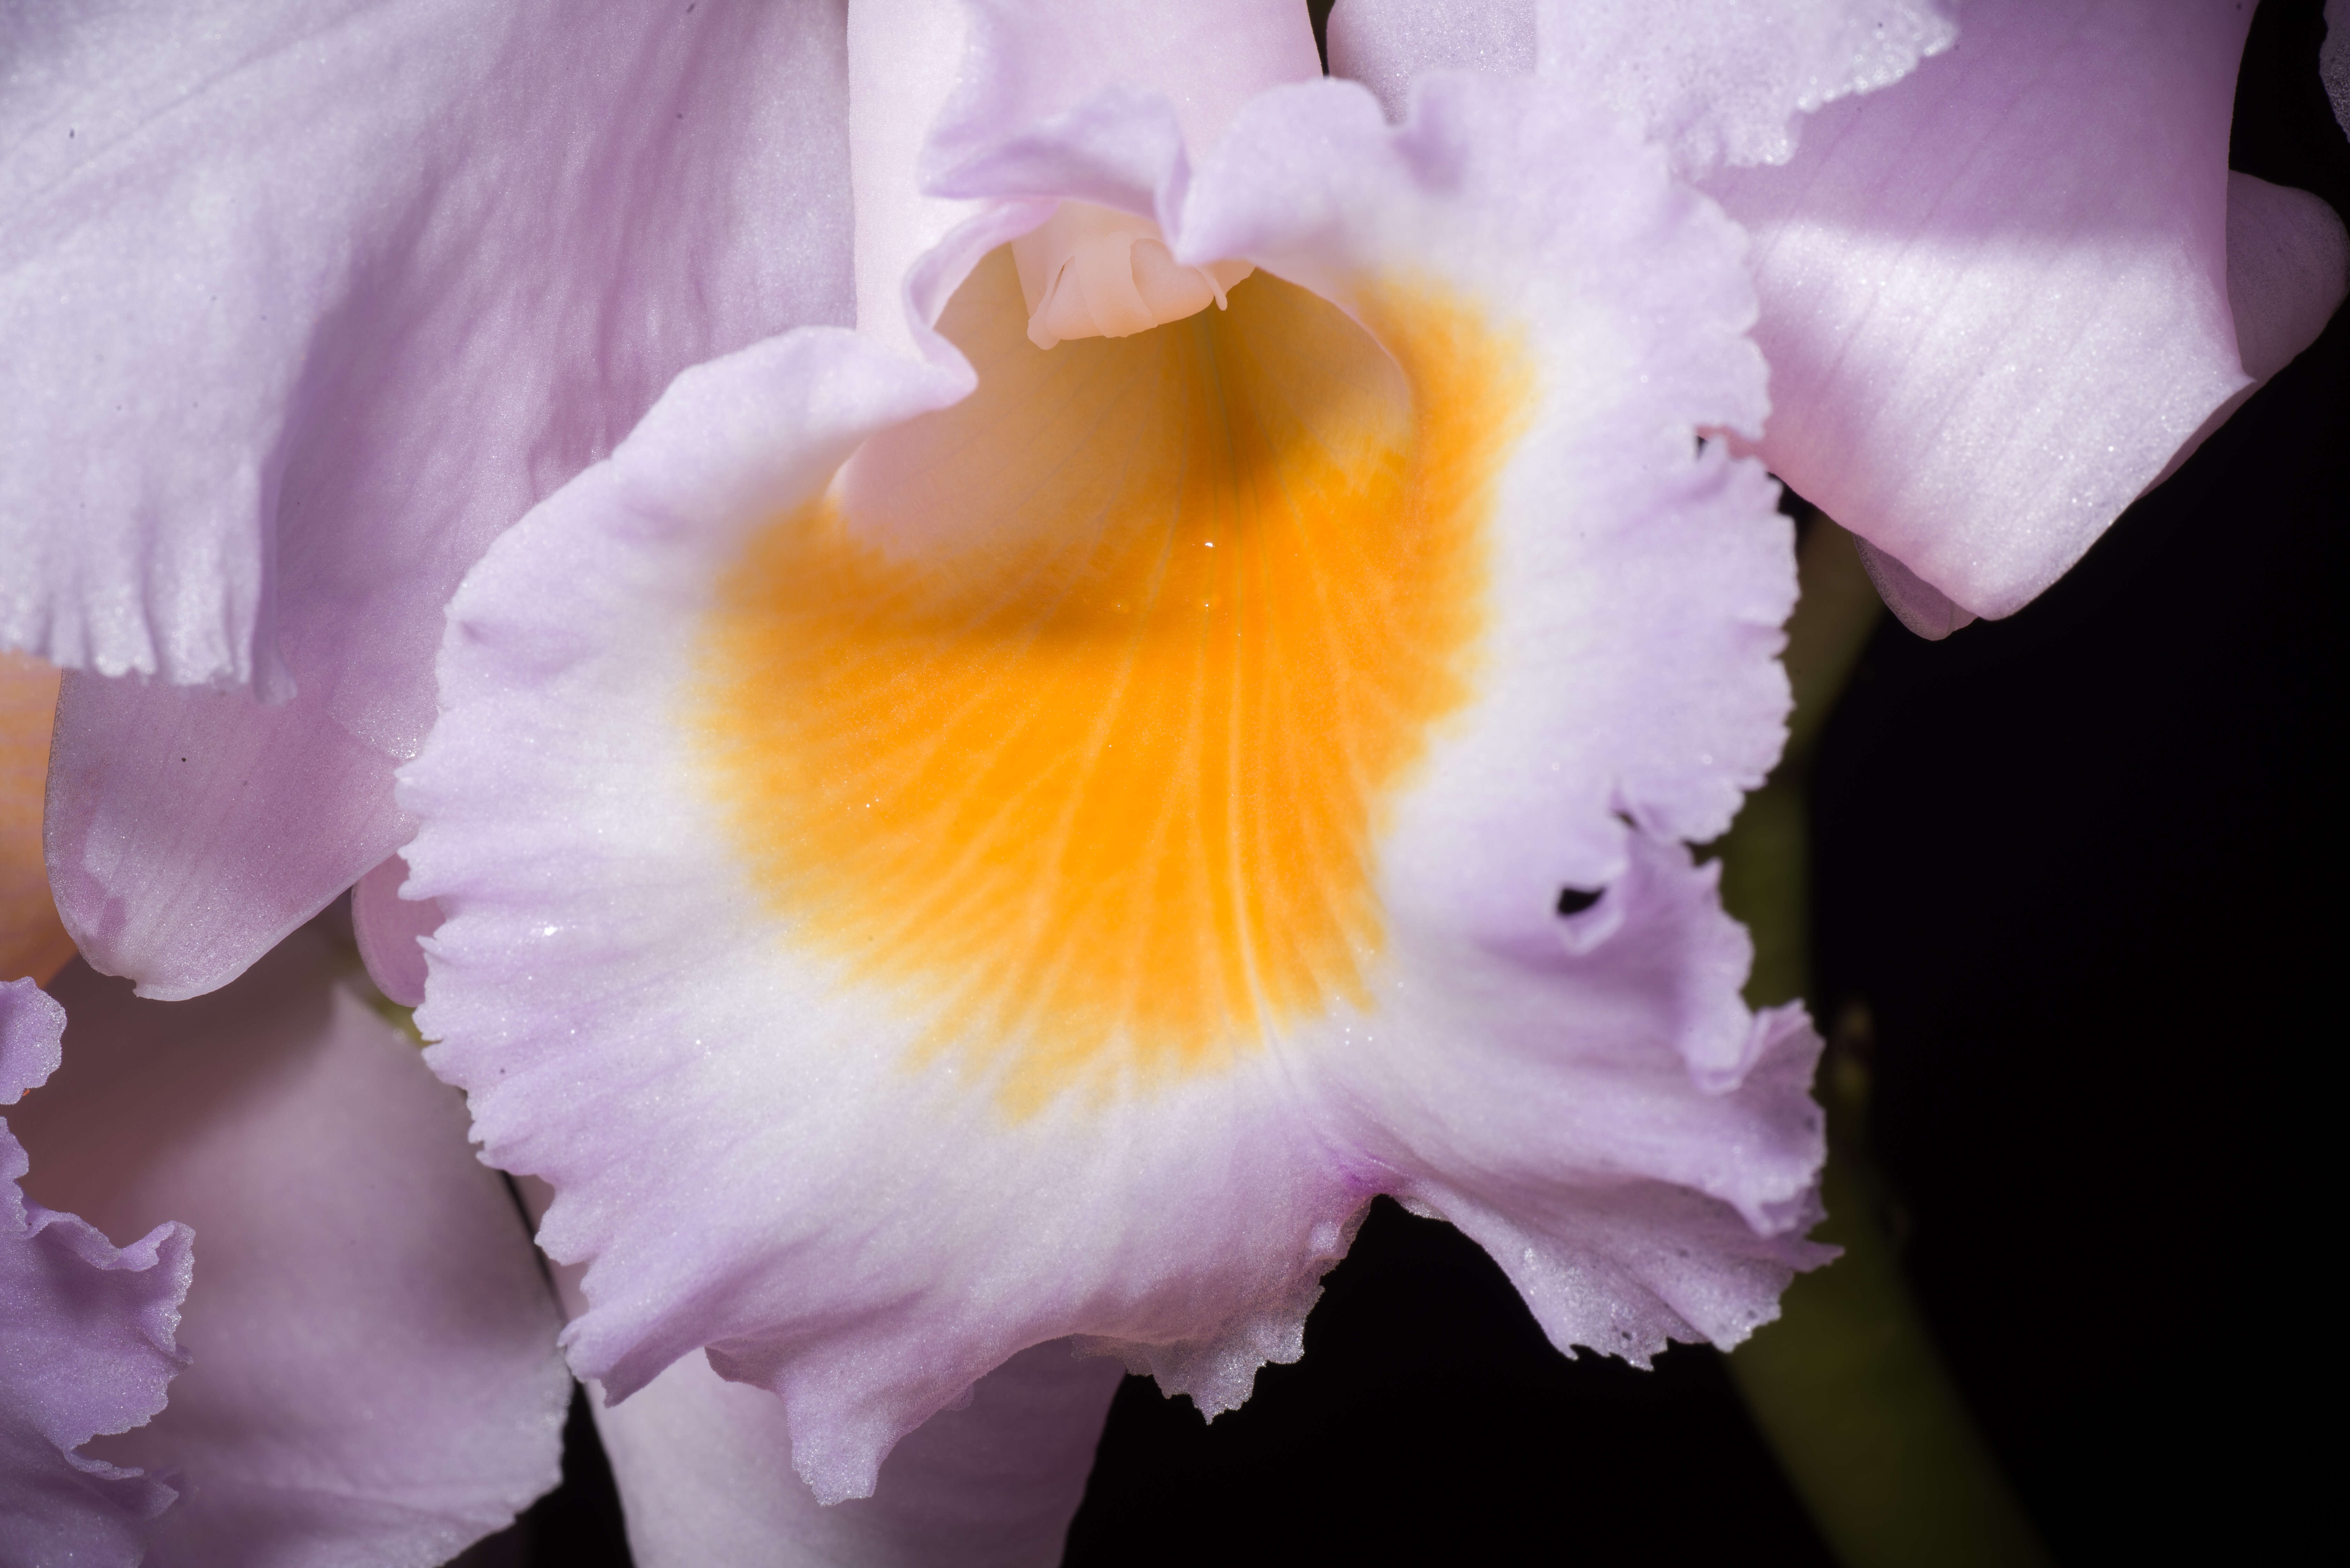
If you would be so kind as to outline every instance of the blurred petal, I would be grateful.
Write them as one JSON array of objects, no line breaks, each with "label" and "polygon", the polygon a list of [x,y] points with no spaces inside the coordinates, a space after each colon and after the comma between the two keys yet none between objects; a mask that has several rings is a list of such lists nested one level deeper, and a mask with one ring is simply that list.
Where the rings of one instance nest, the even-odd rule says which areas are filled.
[{"label": "blurred petal", "polygon": [[[141,1560],[142,1525],[172,1504],[174,1490],[153,1477],[76,1452],[97,1434],[123,1432],[163,1408],[171,1381],[188,1360],[173,1341],[191,1274],[191,1231],[170,1221],[119,1251],[85,1220],[26,1201],[19,1189],[28,1158],[5,1121],[0,1124],[0,1568],[40,1568],[63,1563],[129,1568]],[[57,1069],[65,1012],[28,979],[0,985],[0,1106],[12,1106]]]},{"label": "blurred petal", "polygon": [[71,1016],[64,1070],[16,1120],[34,1159],[34,1189],[76,1207],[112,1234],[131,1234],[170,1213],[194,1225],[204,1266],[187,1299],[181,1341],[194,1355],[162,1414],[140,1429],[97,1445],[104,1458],[177,1473],[182,1500],[155,1525],[150,1564],[435,1564],[495,1528],[554,1482],[569,1381],[553,1348],[557,1315],[503,1182],[471,1157],[462,1101],[426,1073],[412,1046],[334,980],[337,963],[314,930],[296,937],[218,996],[172,1005],[134,1001],[125,985],[69,966],[57,988]]},{"label": "blurred petal", "polygon": [[2350,137],[2350,0],[2326,0],[2324,15],[2327,31],[2320,53],[2321,78],[2338,124]]},{"label": "blurred petal", "polygon": [[427,964],[418,940],[430,936],[442,921],[442,911],[433,900],[408,900],[398,896],[410,873],[404,858],[395,854],[369,873],[352,888],[351,915],[355,938],[370,979],[390,1002],[412,1008],[423,1001]]},{"label": "blurred petal", "polygon": [[1795,114],[1899,80],[1924,57],[1948,48],[1957,30],[1939,0],[1749,0],[1734,5],[1683,0],[1482,0],[1431,6],[1418,0],[1348,0],[1333,11],[1329,26],[1331,72],[1371,86],[1392,119],[1402,119],[1410,80],[1435,68],[1463,67],[1496,74],[1538,71],[1555,88],[1615,110],[1669,151],[1679,171],[1700,175],[1721,164],[1784,163],[1795,148]]},{"label": "blurred petal", "polygon": [[2220,0],[2151,7],[2128,0],[1976,0],[1965,9],[1962,41],[1895,88],[1819,110],[1785,168],[1721,171],[1707,186],[1752,233],[1763,314],[1754,334],[1771,363],[1773,411],[1760,451],[1774,472],[1966,614],[2010,615],[2064,572],[2243,381],[2227,296],[2227,151],[2234,74],[2250,8]]},{"label": "blurred petal", "polygon": [[[972,213],[908,282],[920,362],[859,336],[802,331],[685,375],[625,444],[502,538],[459,593],[442,665],[443,716],[400,797],[421,819],[409,888],[442,904],[422,1023],[435,1069],[467,1089],[488,1158],[556,1189],[542,1242],[588,1270],[573,1366],[625,1398],[702,1345],[718,1373],[783,1395],[796,1468],[826,1499],[866,1494],[895,1440],[1027,1346],[1079,1334],[1214,1412],[1240,1402],[1263,1360],[1297,1355],[1303,1318],[1372,1194],[1395,1190],[1506,1238],[1557,1333],[1641,1356],[1676,1334],[1736,1341],[1814,1251],[1796,1240],[1821,1146],[1804,1084],[1815,1039],[1739,1003],[1748,949],[1676,840],[1715,835],[1777,755],[1788,697],[1774,659],[1794,587],[1789,531],[1760,466],[1695,441],[1699,426],[1755,429],[1764,408],[1739,234],[1612,121],[1523,85],[1435,80],[1414,124],[1392,131],[1360,88],[1319,81],[1263,94],[1192,180],[1164,99],[1118,90],[963,159],[947,187]],[[1043,219],[1053,182],[1162,222],[1176,263],[1253,263],[1229,306],[1133,337],[1034,348],[1005,242]],[[1489,1068],[1519,1106],[1595,1106],[1587,1121],[1501,1116]],[[1560,888],[1607,889],[1589,911],[1563,921]]]},{"label": "blurred petal", "polygon": [[1980,618],[1957,605],[1939,590],[1915,575],[1897,557],[1857,536],[1853,542],[1868,578],[1885,604],[1910,632],[1929,640],[1939,640]]},{"label": "blurred petal", "polygon": [[2307,192],[2281,186],[2231,170],[2229,175],[2227,291],[2243,370],[2255,382],[2264,382],[2315,341],[2350,288],[2350,245],[2342,219],[2325,201]]},{"label": "blurred petal", "polygon": [[93,673],[151,672],[158,682],[68,681],[57,746],[74,799],[50,833],[52,870],[64,919],[94,964],[174,998],[219,986],[398,846],[410,828],[390,802],[391,770],[414,753],[433,716],[431,667],[447,596],[491,537],[616,442],[681,368],[802,322],[847,320],[851,297],[842,19],[837,4],[579,8],[540,0],[487,10],[456,0],[192,3],[156,12],[84,0],[0,15],[0,641]]},{"label": "blurred petal", "polygon": [[48,886],[42,848],[43,800],[60,672],[54,667],[19,654],[0,652],[0,981],[26,976],[45,983],[75,952],[60,921]]},{"label": "blurred petal", "polygon": [[941,1411],[901,1441],[882,1466],[874,1496],[824,1506],[793,1470],[785,1404],[765,1390],[722,1380],[698,1355],[681,1358],[625,1403],[596,1408],[598,1427],[624,1500],[631,1556],[638,1568],[687,1568],[786,1560],[804,1568],[1053,1568],[1061,1562],[1067,1527],[1081,1500],[1109,1403],[1124,1374],[1114,1361],[1076,1357],[1064,1341],[1026,1349],[977,1383],[968,1406]]}]

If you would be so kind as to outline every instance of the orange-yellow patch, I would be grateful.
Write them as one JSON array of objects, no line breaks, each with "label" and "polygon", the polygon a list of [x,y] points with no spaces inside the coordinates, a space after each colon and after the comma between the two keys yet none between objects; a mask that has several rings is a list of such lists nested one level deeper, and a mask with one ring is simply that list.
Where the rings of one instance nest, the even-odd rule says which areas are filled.
[{"label": "orange-yellow patch", "polygon": [[1492,485],[1533,383],[1522,356],[1471,311],[1433,291],[1388,291],[1375,323],[1394,357],[1319,297],[1263,274],[1232,291],[1231,306],[1129,337],[1031,346],[1014,269],[1000,251],[958,292],[941,324],[980,372],[973,397],[868,443],[833,498],[765,529],[725,582],[704,642],[701,720],[719,790],[760,884],[802,940],[920,1012],[931,1045],[1003,1070],[1003,1103],[1017,1115],[1066,1089],[1211,1068],[1341,999],[1360,1003],[1383,931],[1375,883],[1374,830],[1440,722],[1471,696],[1485,618]]}]

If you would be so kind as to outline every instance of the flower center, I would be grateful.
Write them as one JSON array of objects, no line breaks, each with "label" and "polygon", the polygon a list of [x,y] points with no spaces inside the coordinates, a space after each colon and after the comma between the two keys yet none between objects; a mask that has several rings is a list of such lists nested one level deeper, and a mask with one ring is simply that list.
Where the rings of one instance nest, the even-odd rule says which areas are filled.
[{"label": "flower center", "polygon": [[754,875],[789,933],[923,1022],[922,1059],[951,1053],[989,1071],[1008,1112],[1024,1115],[1075,1086],[1109,1094],[1217,1067],[1294,1022],[1368,1003],[1367,978],[1383,942],[1376,846],[1383,815],[1443,721],[1471,697],[1485,608],[1490,489],[1531,384],[1517,350],[1458,303],[1429,291],[1388,290],[1374,325],[1391,354],[1331,305],[1277,278],[1256,277],[1232,295],[1230,308],[1136,337],[1034,348],[1011,260],[999,250],[959,290],[940,324],[980,372],[972,397],[869,441],[829,498],[765,529],[724,583],[702,647],[702,727],[717,788]]}]

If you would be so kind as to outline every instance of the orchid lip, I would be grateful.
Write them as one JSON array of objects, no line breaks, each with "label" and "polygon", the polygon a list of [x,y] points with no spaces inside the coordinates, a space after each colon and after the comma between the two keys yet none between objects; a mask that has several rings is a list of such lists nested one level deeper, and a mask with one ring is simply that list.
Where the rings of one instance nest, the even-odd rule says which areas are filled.
[{"label": "orchid lip", "polygon": [[[1399,129],[1357,87],[1305,81],[1253,98],[1192,179],[1163,102],[1088,99],[1045,137],[954,168],[955,224],[888,278],[898,322],[788,334],[684,376],[625,443],[501,539],[451,606],[441,725],[401,785],[421,822],[408,890],[443,901],[423,1023],[433,1068],[467,1089],[484,1152],[554,1189],[540,1236],[550,1257],[586,1264],[572,1364],[621,1400],[699,1348],[720,1376],[772,1389],[788,1405],[794,1465],[822,1497],[866,1494],[890,1444],[1024,1346],[1074,1336],[1215,1412],[1245,1400],[1257,1366],[1300,1354],[1304,1318],[1367,1190],[1403,1191],[1461,1225],[1503,1263],[1555,1340],[1650,1355],[1670,1338],[1742,1338],[1807,1251],[1768,1208],[1812,1179],[1800,1020],[1761,1035],[1735,992],[1743,941],[1678,839],[1711,837],[1776,751],[1786,682],[1771,658],[1794,584],[1785,526],[1760,463],[1692,447],[1695,428],[1761,429],[1764,389],[1739,234],[1598,112],[1510,85],[1435,81]],[[1254,265],[1219,310],[1039,350],[1013,243],[1072,199],[1157,216],[1170,257]],[[1555,914],[1561,885],[1609,891],[1578,919]]]}]

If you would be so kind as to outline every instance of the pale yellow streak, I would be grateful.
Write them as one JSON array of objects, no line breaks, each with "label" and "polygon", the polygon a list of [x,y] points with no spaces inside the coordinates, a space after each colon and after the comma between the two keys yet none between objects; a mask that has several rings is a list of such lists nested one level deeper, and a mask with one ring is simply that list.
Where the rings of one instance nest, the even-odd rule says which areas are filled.
[{"label": "pale yellow streak", "polygon": [[845,493],[764,529],[725,580],[703,639],[696,715],[712,788],[766,897],[794,933],[923,1023],[923,1059],[951,1052],[1001,1073],[1004,1108],[1024,1115],[1072,1087],[1098,1093],[1211,1069],[1340,1001],[1361,1005],[1384,937],[1374,859],[1384,809],[1422,760],[1435,731],[1472,696],[1486,620],[1491,491],[1534,386],[1520,348],[1458,296],[1395,283],[1370,292],[1378,342],[1326,301],[1263,274],[1232,289],[1230,306],[1133,337],[1034,348],[1010,261],[999,251],[959,291],[941,324],[981,376],[973,397],[873,442]]},{"label": "pale yellow streak", "polygon": [[45,985],[76,951],[59,919],[47,882],[42,844],[43,805],[52,724],[62,675],[57,668],[24,655],[0,651],[0,981],[30,975]]}]

